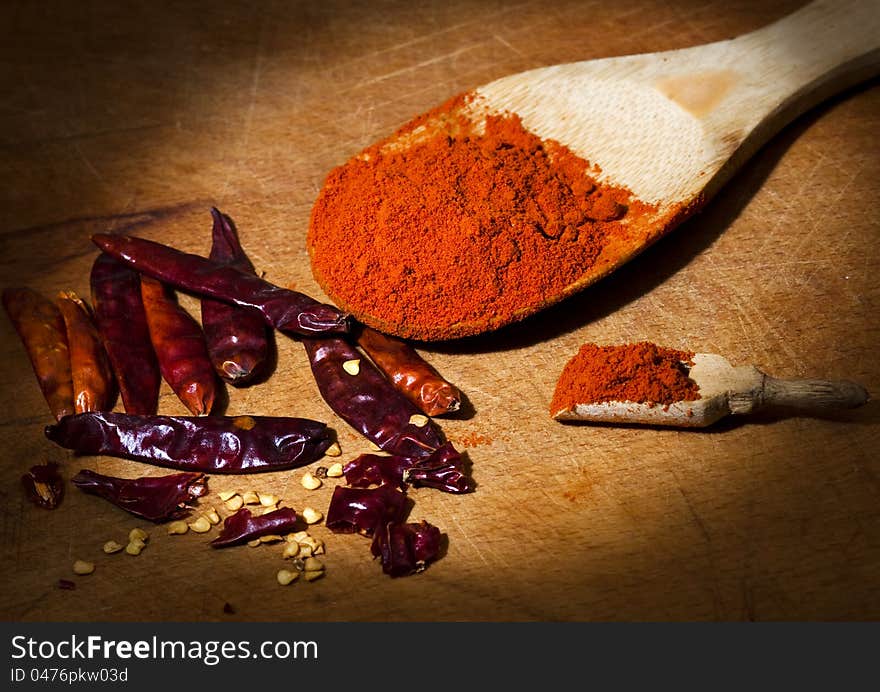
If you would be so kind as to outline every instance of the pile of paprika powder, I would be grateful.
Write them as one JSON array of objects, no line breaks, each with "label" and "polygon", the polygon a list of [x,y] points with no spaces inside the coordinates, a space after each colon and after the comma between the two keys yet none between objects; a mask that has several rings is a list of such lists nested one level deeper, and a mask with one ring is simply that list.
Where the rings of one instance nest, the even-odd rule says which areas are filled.
[{"label": "pile of paprika powder", "polygon": [[551,417],[563,411],[572,410],[579,404],[590,404],[614,401],[626,401],[654,405],[667,405],[680,401],[692,401],[700,398],[699,387],[688,375],[694,353],[660,346],[643,340],[637,343],[608,346],[586,343],[566,364],[558,380],[550,406]]},{"label": "pile of paprika powder", "polygon": [[592,267],[610,237],[625,235],[629,222],[653,208],[636,200],[628,190],[598,182],[598,169],[559,143],[542,139],[525,129],[518,115],[506,113],[480,113],[480,99],[471,93],[457,97],[409,123],[391,137],[372,146],[343,165],[330,172],[312,210],[307,242],[315,278],[334,302],[371,326],[407,338],[441,340],[470,322],[488,323],[491,329],[515,320],[518,309],[552,299]]}]

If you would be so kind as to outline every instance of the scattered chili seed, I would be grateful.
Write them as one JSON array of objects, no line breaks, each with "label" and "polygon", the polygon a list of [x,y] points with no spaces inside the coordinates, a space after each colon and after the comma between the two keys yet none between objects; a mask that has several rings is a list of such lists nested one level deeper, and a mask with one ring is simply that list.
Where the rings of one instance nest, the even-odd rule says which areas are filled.
[{"label": "scattered chili seed", "polygon": [[103,546],[103,552],[107,554],[114,554],[123,550],[123,546],[115,541],[111,540],[106,542]]},{"label": "scattered chili seed", "polygon": [[129,533],[129,541],[134,541],[139,540],[145,542],[149,539],[149,534],[141,528],[133,528]]},{"label": "scattered chili seed", "polygon": [[263,507],[273,507],[278,504],[279,498],[273,494],[269,494],[257,493],[259,502]]},{"label": "scattered chili seed", "polygon": [[307,524],[311,525],[319,522],[323,519],[323,513],[311,507],[306,507],[302,510],[301,515]]},{"label": "scattered chili seed", "polygon": [[143,550],[146,546],[146,544],[143,540],[139,539],[133,539],[127,544],[125,548],[125,552],[130,555],[135,556],[139,555]]},{"label": "scattered chili seed", "polygon": [[314,490],[318,488],[322,485],[322,481],[314,476],[314,475],[307,471],[301,478],[301,485],[308,490]]},{"label": "scattered chili seed", "polygon": [[170,523],[167,528],[167,533],[170,535],[181,535],[187,533],[189,529],[188,525],[185,521],[181,520],[177,520]]},{"label": "scattered chili seed", "polygon": [[333,442],[325,451],[325,455],[331,457],[336,457],[341,455],[342,451],[340,446],[338,442]]},{"label": "scattered chili seed", "polygon": [[218,496],[221,502],[226,502],[239,494],[237,491],[221,491]]},{"label": "scattered chili seed", "polygon": [[327,472],[327,476],[331,478],[336,478],[344,476],[344,468],[342,462],[338,462],[333,464],[328,468]]},{"label": "scattered chili seed", "polygon": [[291,571],[286,569],[282,569],[277,572],[276,578],[279,584],[283,586],[288,585],[294,581],[299,577],[299,572]]},{"label": "scattered chili seed", "polygon": [[243,504],[249,505],[254,504],[260,504],[260,500],[258,494],[253,491],[246,491],[242,496]]},{"label": "scattered chili seed", "polygon": [[360,369],[360,359],[351,359],[343,362],[342,367],[347,373],[353,376],[358,376]]},{"label": "scattered chili seed", "polygon": [[188,524],[189,528],[193,531],[197,533],[205,533],[210,531],[212,525],[208,519],[204,516],[199,516],[195,521]]},{"label": "scattered chili seed", "polygon": [[213,525],[219,524],[221,519],[219,515],[216,510],[212,506],[209,511],[204,514],[205,518]]},{"label": "scattered chili seed", "polygon": [[282,559],[290,559],[298,556],[300,549],[299,544],[295,542],[286,542],[283,548],[282,553]]},{"label": "scattered chili seed", "polygon": [[241,508],[244,504],[244,499],[240,495],[236,495],[225,501],[225,505],[227,509],[234,512]]},{"label": "scattered chili seed", "polygon": [[422,414],[415,414],[410,417],[409,422],[414,425],[418,427],[424,427],[429,421],[428,417]]},{"label": "scattered chili seed", "polygon": [[73,564],[72,570],[75,574],[83,576],[91,574],[95,571],[95,567],[94,563],[93,563],[77,559]]}]

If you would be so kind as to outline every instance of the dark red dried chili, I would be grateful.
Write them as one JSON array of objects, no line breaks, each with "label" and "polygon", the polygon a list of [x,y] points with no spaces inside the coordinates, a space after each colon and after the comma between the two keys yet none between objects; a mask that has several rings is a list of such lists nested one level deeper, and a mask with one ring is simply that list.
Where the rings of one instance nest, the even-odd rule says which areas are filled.
[{"label": "dark red dried chili", "polygon": [[473,490],[472,480],[463,473],[463,460],[461,454],[448,442],[426,457],[416,459],[395,455],[362,454],[346,464],[343,469],[347,483],[355,488],[390,483],[404,490],[409,483],[415,487],[430,487],[452,493],[464,493]]},{"label": "dark red dried chili", "polygon": [[[255,310],[203,297],[201,304],[202,325],[212,363],[219,376],[234,386],[243,386],[252,382],[266,368],[270,352],[270,332],[261,314]],[[209,259],[217,263],[233,267],[245,273],[255,274],[253,265],[243,249],[232,220],[215,208],[211,208],[213,223],[212,232],[212,244]]]},{"label": "dark red dried chili", "polygon": [[108,476],[84,469],[71,479],[71,483],[85,492],[96,495],[135,515],[157,523],[180,518],[189,514],[192,508],[191,503],[208,492],[205,473],[195,472],[184,472],[158,477],[143,477],[127,479]]},{"label": "dark red dried chili", "polygon": [[427,565],[437,559],[440,551],[442,535],[439,529],[424,520],[418,523],[389,523],[377,528],[371,546],[371,551],[374,556],[380,558],[384,573],[392,577],[405,576],[423,571]]},{"label": "dark red dried chili", "polygon": [[93,264],[90,276],[94,317],[115,376],[125,411],[131,414],[148,415],[156,413],[161,382],[161,376],[155,353],[151,342],[142,300],[139,275],[109,255],[100,254]]},{"label": "dark red dried chili", "polygon": [[162,376],[193,416],[208,415],[211,411],[217,392],[217,378],[210,359],[201,326],[177,301],[173,291],[160,282],[149,277],[141,277],[141,292],[152,344],[158,360]]},{"label": "dark red dried chili", "polygon": [[74,412],[73,389],[69,350],[63,318],[57,306],[46,297],[27,287],[6,288],[2,295],[3,305],[26,350],[41,391],[53,415],[58,419]]},{"label": "dark red dried chili", "polygon": [[57,296],[55,301],[62,315],[65,325],[69,350],[75,413],[91,411],[108,410],[112,408],[116,392],[116,385],[110,362],[90,310],[83,300],[74,291],[64,291]]},{"label": "dark red dried chili", "polygon": [[[442,434],[432,421],[428,419],[405,397],[352,345],[340,338],[314,338],[303,340],[315,380],[322,396],[331,409],[347,423],[388,453],[415,458],[427,456],[443,444]],[[356,375],[345,369],[345,364],[357,362]]]},{"label": "dark red dried chili", "polygon": [[294,531],[297,519],[297,513],[291,508],[280,508],[265,514],[254,516],[247,507],[243,507],[225,519],[219,535],[209,544],[214,548],[220,548],[240,544],[267,535],[278,535]]},{"label": "dark red dried chili", "polygon": [[68,416],[45,429],[46,436],[61,446],[84,454],[116,456],[183,470],[236,474],[278,470],[301,466],[319,459],[334,440],[325,423],[302,418],[251,416],[224,417],[220,416],[181,417],[165,416],[140,416],[111,412],[94,412]]},{"label": "dark red dried chili", "polygon": [[392,522],[401,522],[407,514],[408,506],[406,494],[387,484],[374,488],[353,488],[339,485],[335,488],[331,499],[325,521],[326,527],[335,533],[356,533],[371,537],[379,526]]},{"label": "dark red dried chili", "polygon": [[269,325],[283,332],[304,336],[326,333],[345,333],[349,331],[349,321],[346,315],[333,306],[321,303],[304,294],[274,285],[256,276],[193,254],[186,253],[149,240],[120,235],[94,234],[92,241],[105,252],[117,258],[141,273],[151,276],[173,287],[204,297],[209,297],[259,311]]},{"label": "dark red dried chili", "polygon": [[60,504],[64,495],[64,483],[59,471],[58,463],[51,462],[44,464],[31,466],[29,470],[21,477],[22,484],[28,498],[38,506],[47,509],[54,509]]},{"label": "dark red dried chili", "polygon": [[407,342],[384,334],[366,326],[360,326],[357,337],[357,343],[393,384],[425,414],[429,416],[437,416],[457,412],[461,405],[461,395],[458,389],[442,377],[436,369],[431,365]]}]

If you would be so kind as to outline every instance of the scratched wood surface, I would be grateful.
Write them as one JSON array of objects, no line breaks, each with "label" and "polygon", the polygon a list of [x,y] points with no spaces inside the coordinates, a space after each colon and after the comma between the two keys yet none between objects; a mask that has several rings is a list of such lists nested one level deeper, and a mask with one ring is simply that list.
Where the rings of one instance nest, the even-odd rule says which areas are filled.
[{"label": "scratched wood surface", "polygon": [[[149,547],[138,557],[102,554],[101,545],[144,523],[73,488],[55,512],[40,510],[24,500],[17,478],[29,465],[54,459],[71,475],[83,467],[126,476],[160,471],[133,462],[73,457],[43,438],[50,417],[9,320],[0,320],[0,561],[0,617],[9,620],[847,620],[880,618],[880,426],[876,401],[845,415],[822,418],[765,417],[697,432],[569,425],[551,421],[547,409],[557,375],[581,343],[650,340],[677,348],[723,354],[736,364],[755,364],[773,375],[854,379],[880,392],[880,229],[878,225],[880,96],[876,82],[857,88],[797,120],[759,153],[705,211],[617,274],[528,322],[488,336],[425,347],[422,352],[468,395],[468,415],[441,424],[447,435],[469,453],[479,490],[464,498],[419,489],[412,517],[437,524],[449,539],[445,555],[421,575],[392,581],[370,558],[367,539],[313,529],[327,544],[325,579],[279,588],[280,548],[210,550],[204,536],[171,537],[154,527]],[[48,294],[69,288],[87,295],[92,232],[125,230],[191,251],[208,252],[211,204],[233,216],[256,266],[271,280],[322,297],[309,271],[304,241],[311,205],[327,171],[411,117],[457,93],[512,72],[559,62],[683,47],[731,37],[775,20],[800,3],[755,1],[453,2],[311,3],[4,3],[0,11],[0,277],[4,286],[26,284]],[[300,415],[326,420],[338,431],[346,461],[368,446],[330,413],[317,394],[300,344],[279,337],[277,367],[265,384],[229,392],[227,413]],[[252,488],[278,493],[289,506],[325,509],[334,483],[309,493],[298,484],[298,471],[212,480],[209,506],[220,490]],[[55,587],[77,558],[94,560],[97,570],[68,592]],[[183,415],[184,409],[163,384],[161,411]]]}]

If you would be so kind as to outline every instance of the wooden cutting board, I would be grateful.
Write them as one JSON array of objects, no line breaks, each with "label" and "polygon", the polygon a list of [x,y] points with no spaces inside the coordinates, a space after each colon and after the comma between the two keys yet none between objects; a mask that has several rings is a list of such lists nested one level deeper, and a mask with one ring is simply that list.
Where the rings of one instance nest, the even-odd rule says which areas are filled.
[{"label": "wooden cutting board", "polygon": [[[160,471],[128,461],[73,457],[43,438],[50,419],[21,345],[6,318],[0,321],[0,484],[1,616],[8,620],[685,620],[874,619],[880,617],[880,440],[877,403],[835,418],[764,418],[696,432],[568,425],[551,420],[546,409],[564,362],[586,341],[617,343],[646,339],[669,346],[722,354],[779,376],[848,377],[880,392],[880,235],[878,227],[880,94],[874,81],[803,116],[765,147],[703,213],[615,275],[544,315],[494,335],[421,348],[424,356],[468,395],[468,415],[441,423],[448,437],[469,454],[478,489],[462,497],[415,490],[413,517],[440,526],[449,541],[443,558],[420,575],[390,580],[370,557],[367,539],[313,529],[327,543],[325,578],[280,588],[274,574],[284,564],[276,546],[211,550],[204,535],[169,536],[152,526],[149,547],[138,557],[102,554],[101,544],[145,523],[73,488],[56,511],[39,510],[24,499],[17,478],[31,464],[55,460],[72,476],[80,467],[129,476]],[[461,91],[512,72],[554,63],[701,44],[750,31],[796,8],[798,2],[523,2],[512,5],[465,0],[419,5],[394,0],[381,4],[194,3],[132,7],[108,2],[0,8],[0,73],[5,95],[0,113],[0,275],[4,286],[26,284],[49,295],[68,288],[87,296],[93,232],[125,230],[193,252],[208,252],[211,204],[232,216],[255,264],[269,279],[324,299],[310,273],[304,242],[311,206],[328,171],[411,117]],[[265,384],[229,392],[228,413],[299,415],[328,421],[338,432],[346,461],[369,447],[331,413],[318,395],[300,344],[279,336],[277,369]],[[221,508],[216,493],[230,488],[276,492],[288,506],[326,508],[334,482],[306,492],[296,471],[243,477],[211,477],[208,504]],[[69,592],[56,587],[77,558],[95,561],[98,569]],[[185,413],[166,385],[159,405],[164,413]]]}]

